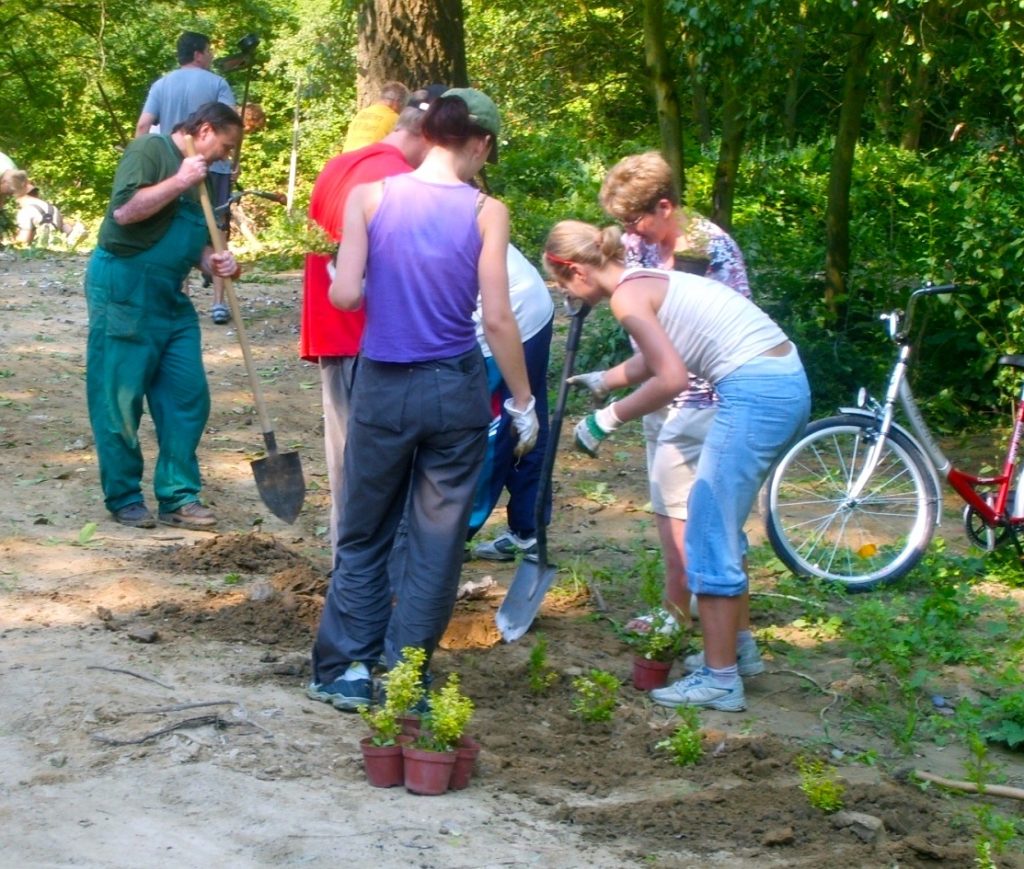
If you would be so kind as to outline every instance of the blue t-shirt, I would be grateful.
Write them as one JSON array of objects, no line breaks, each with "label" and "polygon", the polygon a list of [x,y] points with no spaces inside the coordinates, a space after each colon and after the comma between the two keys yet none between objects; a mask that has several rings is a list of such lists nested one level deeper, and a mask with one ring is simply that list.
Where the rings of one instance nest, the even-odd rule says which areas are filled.
[{"label": "blue t-shirt", "polygon": [[[165,75],[152,85],[142,111],[155,117],[162,134],[169,135],[177,124],[183,121],[200,106],[210,102],[218,102],[232,107],[236,105],[232,90],[225,79],[203,68],[190,66],[180,68]],[[225,173],[231,173],[231,160],[224,160],[210,164],[210,171]]]}]

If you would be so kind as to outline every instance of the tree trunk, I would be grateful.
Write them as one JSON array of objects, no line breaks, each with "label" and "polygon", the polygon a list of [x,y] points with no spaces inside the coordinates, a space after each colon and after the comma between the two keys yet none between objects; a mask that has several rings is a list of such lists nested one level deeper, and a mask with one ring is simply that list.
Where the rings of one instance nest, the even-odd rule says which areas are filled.
[{"label": "tree trunk", "polygon": [[664,39],[665,29],[664,19],[665,11],[664,0],[643,0],[643,23],[646,65],[652,83],[664,157],[673,171],[681,196],[685,187],[685,179],[682,148],[682,132],[679,105],[675,92],[673,75]]},{"label": "tree trunk", "polygon": [[361,107],[373,101],[381,85],[390,80],[403,82],[411,89],[437,83],[464,86],[468,85],[462,6],[461,0],[364,0],[359,12],[359,34],[357,50],[357,86],[358,102]]},{"label": "tree trunk", "polygon": [[721,79],[723,96],[721,142],[712,191],[712,203],[711,220],[730,233],[736,182],[746,128],[742,102],[736,88],[735,66],[726,60],[722,65],[722,75]]},{"label": "tree trunk", "polygon": [[702,146],[706,146],[710,143],[712,136],[712,130],[707,91],[700,71],[698,53],[694,51],[687,51],[686,56],[689,73],[692,98],[692,108],[693,120],[698,130],[699,141]]},{"label": "tree trunk", "polygon": [[789,68],[787,80],[784,107],[784,130],[786,142],[791,149],[796,146],[798,135],[798,113],[800,94],[801,71],[805,53],[806,37],[805,25],[799,24],[795,30],[793,45],[790,55]]},{"label": "tree trunk", "polygon": [[919,58],[916,68],[909,84],[909,95],[907,112],[905,117],[901,139],[901,149],[909,151],[915,151],[919,148],[926,110],[926,105],[929,87],[929,66]]},{"label": "tree trunk", "polygon": [[845,301],[850,263],[849,223],[850,219],[850,192],[856,145],[867,94],[869,54],[874,35],[868,5],[862,5],[860,14],[854,24],[844,80],[843,97],[829,180],[826,218],[825,305],[831,316],[838,319],[841,304]]}]

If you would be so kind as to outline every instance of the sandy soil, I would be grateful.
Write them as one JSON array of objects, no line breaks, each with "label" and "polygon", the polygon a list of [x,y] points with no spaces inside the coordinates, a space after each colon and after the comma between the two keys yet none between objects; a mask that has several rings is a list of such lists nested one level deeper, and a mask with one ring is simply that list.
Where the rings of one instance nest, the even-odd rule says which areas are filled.
[{"label": "sandy soil", "polygon": [[[484,747],[471,788],[433,799],[366,785],[358,748],[363,722],[304,697],[310,642],[325,588],[327,495],[317,370],[296,359],[299,276],[257,275],[241,285],[249,330],[279,441],[300,453],[310,493],[294,526],[279,522],[261,505],[249,466],[262,445],[234,331],[204,323],[204,350],[215,406],[200,456],[209,500],[221,519],[217,533],[124,529],[103,511],[84,400],[85,305],[80,286],[85,258],[18,257],[0,251],[0,467],[8,497],[0,500],[0,801],[5,866],[85,866],[332,865],[342,858],[384,866],[880,866],[973,866],[971,801],[906,784],[900,765],[963,778],[963,755],[933,744],[902,760],[878,735],[841,715],[852,681],[850,664],[822,642],[810,642],[798,668],[769,654],[769,671],[747,685],[749,708],[745,714],[703,713],[705,757],[693,767],[674,767],[654,745],[672,731],[673,717],[628,685],[631,655],[608,623],[630,614],[615,579],[627,569],[638,541],[654,544],[638,442],[621,435],[601,462],[564,452],[557,465],[553,555],[565,568],[532,633],[517,644],[501,645],[492,618],[513,568],[467,562],[463,580],[497,579],[495,594],[461,604],[434,670],[440,676],[457,669],[478,710],[471,729]],[[827,816],[808,806],[793,760],[809,748],[831,758],[847,785],[846,810],[868,817]],[[613,722],[587,725],[570,714],[572,677],[597,666],[624,679]],[[546,695],[528,691],[526,657],[540,632],[558,679]],[[767,598],[757,610],[757,626],[785,631],[798,612],[783,599]],[[598,597],[572,580],[572,567],[603,570]],[[1008,784],[1024,784],[1020,755],[998,756]],[[884,761],[873,766],[852,759],[871,750]],[[197,304],[206,311],[210,294],[196,288]],[[144,440],[152,456],[152,429],[144,422]],[[771,590],[773,577],[759,576],[758,588]],[[1001,865],[1024,866],[1012,854]]]}]

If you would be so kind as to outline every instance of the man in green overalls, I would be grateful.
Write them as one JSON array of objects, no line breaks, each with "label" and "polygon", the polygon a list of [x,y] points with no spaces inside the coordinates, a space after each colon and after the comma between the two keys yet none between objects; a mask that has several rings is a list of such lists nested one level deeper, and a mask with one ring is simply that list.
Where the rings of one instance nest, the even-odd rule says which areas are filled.
[{"label": "man in green overalls", "polygon": [[[199,200],[197,184],[205,182],[209,162],[228,158],[241,139],[242,121],[232,107],[208,102],[167,135],[147,135],[130,142],[117,168],[112,196],[84,279],[89,315],[87,362],[87,398],[106,506],[118,523],[134,527],[153,528],[157,522],[146,506],[140,485],[144,462],[137,435],[145,397],[157,433],[158,455],[153,478],[160,523],[201,530],[217,523],[214,514],[199,502],[201,483],[196,451],[209,415],[210,397],[202,360],[198,315],[181,285],[193,265],[212,275],[236,277],[239,269],[231,252],[214,253]],[[184,157],[188,135],[194,138],[196,157]]]}]

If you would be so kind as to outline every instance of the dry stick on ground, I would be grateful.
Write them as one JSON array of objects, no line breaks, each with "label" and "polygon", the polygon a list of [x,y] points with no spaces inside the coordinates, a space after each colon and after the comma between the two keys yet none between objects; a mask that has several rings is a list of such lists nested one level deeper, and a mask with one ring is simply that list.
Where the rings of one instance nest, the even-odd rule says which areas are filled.
[{"label": "dry stick on ground", "polygon": [[114,673],[118,673],[132,676],[139,679],[156,684],[169,690],[174,690],[172,686],[166,684],[154,678],[149,677],[130,670],[119,668],[114,668],[101,665],[87,665],[86,670],[100,670]]},{"label": "dry stick on ground", "polygon": [[913,776],[927,782],[931,782],[952,790],[1011,798],[1020,800],[1024,800],[1024,789],[1007,786],[985,784],[982,790],[976,783],[949,779],[923,771],[914,769]]},{"label": "dry stick on ground", "polygon": [[181,711],[189,709],[206,707],[220,705],[234,705],[236,701],[228,700],[218,700],[216,701],[206,701],[176,704],[167,706],[146,708],[127,713],[128,715],[141,714],[164,714],[164,713]]},{"label": "dry stick on ground", "polygon": [[111,746],[118,746],[137,745],[179,729],[212,725],[223,728],[236,724],[241,724],[241,722],[231,722],[222,718],[217,714],[194,717],[177,722],[133,739],[120,739],[107,736],[101,733],[92,733],[92,739]]},{"label": "dry stick on ground", "polygon": [[607,606],[597,582],[591,579],[586,584],[594,600],[596,611],[600,613],[607,613]]}]

